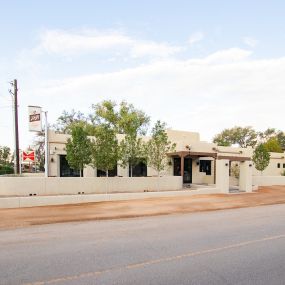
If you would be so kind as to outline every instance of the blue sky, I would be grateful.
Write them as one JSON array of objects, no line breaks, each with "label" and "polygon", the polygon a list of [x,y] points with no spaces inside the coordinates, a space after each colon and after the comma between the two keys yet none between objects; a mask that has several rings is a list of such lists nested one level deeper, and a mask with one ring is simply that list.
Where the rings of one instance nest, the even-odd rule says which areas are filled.
[{"label": "blue sky", "polygon": [[285,60],[285,2],[280,0],[264,1],[189,1],[64,1],[0,1],[0,145],[13,145],[10,97],[7,91],[10,80],[17,78],[19,82],[20,139],[22,148],[32,143],[32,134],[28,133],[27,118],[27,105],[40,105],[49,111],[49,119],[52,124],[63,110],[79,109],[85,112],[90,112],[90,105],[105,99],[110,99],[118,101],[125,99],[146,112],[154,119],[163,119],[171,128],[199,131],[203,140],[211,140],[212,136],[224,128],[236,125],[250,125],[260,130],[270,127],[274,127],[285,130],[283,120]]}]

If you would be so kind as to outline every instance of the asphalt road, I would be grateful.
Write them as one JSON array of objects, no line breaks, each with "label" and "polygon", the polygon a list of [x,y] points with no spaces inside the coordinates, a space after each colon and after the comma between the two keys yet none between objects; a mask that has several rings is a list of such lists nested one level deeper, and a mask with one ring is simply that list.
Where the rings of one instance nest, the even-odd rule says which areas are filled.
[{"label": "asphalt road", "polygon": [[52,284],[133,284],[160,284],[164,285],[171,284],[175,285],[182,284],[264,284],[268,285],[285,284],[285,205],[278,205],[208,212],[131,219],[58,224],[29,227],[20,229],[0,231],[0,284],[27,284],[31,285]]}]

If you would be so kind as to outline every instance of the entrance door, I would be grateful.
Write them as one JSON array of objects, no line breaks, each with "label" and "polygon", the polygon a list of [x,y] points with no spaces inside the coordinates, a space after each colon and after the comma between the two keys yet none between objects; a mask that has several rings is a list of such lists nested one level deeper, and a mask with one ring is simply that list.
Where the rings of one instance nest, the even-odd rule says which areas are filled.
[{"label": "entrance door", "polygon": [[[192,183],[192,158],[188,157],[185,157],[184,160],[184,168],[183,179],[183,183]],[[174,163],[174,173],[173,171],[174,176],[181,176],[181,158],[179,157],[177,157],[173,159]]]},{"label": "entrance door", "polygon": [[192,183],[192,158],[185,157],[184,160],[184,168],[183,183]]}]

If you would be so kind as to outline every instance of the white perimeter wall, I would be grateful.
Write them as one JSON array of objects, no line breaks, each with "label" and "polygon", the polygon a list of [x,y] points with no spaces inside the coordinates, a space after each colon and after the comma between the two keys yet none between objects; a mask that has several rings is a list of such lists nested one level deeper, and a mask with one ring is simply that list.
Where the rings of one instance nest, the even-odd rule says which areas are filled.
[{"label": "white perimeter wall", "polygon": [[165,176],[163,177],[111,177],[107,178],[103,177],[85,177],[81,178],[77,177],[69,177],[63,178],[55,177],[51,178],[37,177],[0,177],[0,196],[29,196],[30,194],[43,195],[54,195],[77,194],[80,192],[84,192],[85,194],[120,193],[142,192],[149,191],[161,191],[178,190],[182,189],[182,176]]},{"label": "white perimeter wall", "polygon": [[253,176],[253,183],[254,185],[263,186],[282,185],[285,185],[285,176]]}]

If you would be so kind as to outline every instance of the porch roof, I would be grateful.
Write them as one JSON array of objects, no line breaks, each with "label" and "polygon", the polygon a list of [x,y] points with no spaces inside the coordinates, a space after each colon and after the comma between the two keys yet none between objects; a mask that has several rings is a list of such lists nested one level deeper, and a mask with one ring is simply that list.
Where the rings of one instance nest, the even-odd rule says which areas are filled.
[{"label": "porch roof", "polygon": [[217,153],[211,152],[203,152],[187,151],[178,151],[176,152],[168,153],[167,155],[171,157],[175,156],[184,157],[188,156],[193,157],[211,157],[215,158],[217,157]]},{"label": "porch roof", "polygon": [[251,159],[250,157],[242,156],[236,155],[238,156],[230,155],[232,156],[225,155],[221,155],[217,153],[213,152],[204,152],[186,151],[179,151],[175,152],[169,153],[167,155],[170,157],[176,157],[174,156],[183,157],[189,156],[192,157],[211,157],[219,160],[222,159],[227,159],[231,161],[250,161]]}]

